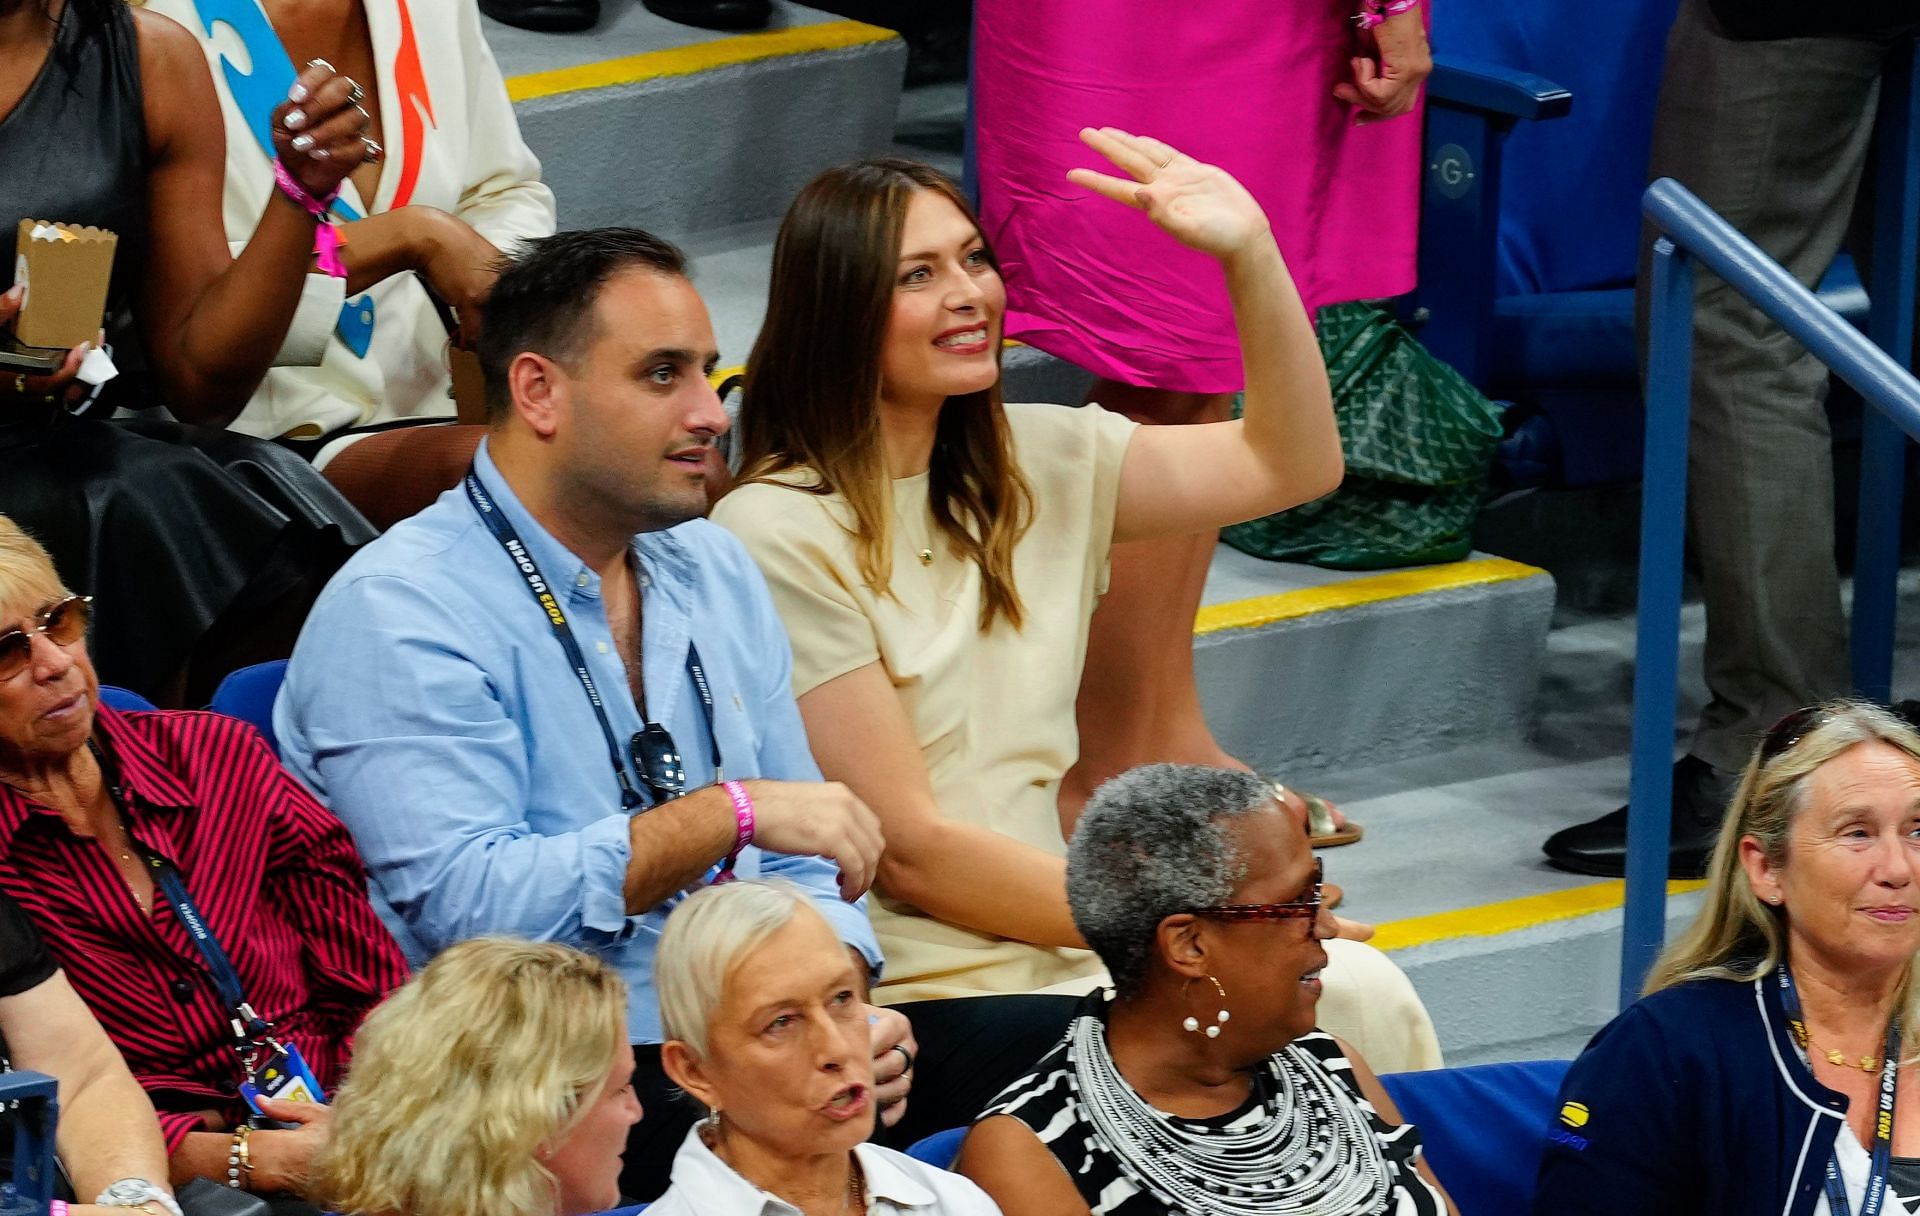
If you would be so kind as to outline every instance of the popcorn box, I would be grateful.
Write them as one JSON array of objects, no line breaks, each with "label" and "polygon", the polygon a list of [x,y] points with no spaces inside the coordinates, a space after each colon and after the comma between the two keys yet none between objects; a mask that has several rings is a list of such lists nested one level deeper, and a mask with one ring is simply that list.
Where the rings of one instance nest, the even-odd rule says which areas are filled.
[{"label": "popcorn box", "polygon": [[69,348],[95,339],[102,324],[117,238],[115,233],[95,227],[28,219],[19,221],[14,283],[25,287],[24,299],[13,329],[19,343],[34,347]]}]

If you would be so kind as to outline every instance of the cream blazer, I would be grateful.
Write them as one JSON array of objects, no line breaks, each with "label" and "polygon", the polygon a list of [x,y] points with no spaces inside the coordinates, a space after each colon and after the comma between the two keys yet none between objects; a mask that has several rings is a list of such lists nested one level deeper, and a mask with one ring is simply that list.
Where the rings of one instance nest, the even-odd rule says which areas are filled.
[{"label": "cream blazer", "polygon": [[[340,197],[360,215],[379,214],[411,203],[439,208],[459,217],[505,252],[556,229],[553,193],[540,180],[540,164],[520,135],[500,70],[482,34],[476,0],[364,0],[378,73],[378,94],[387,159],[374,199],[364,200],[349,180]],[[347,428],[408,418],[453,416],[445,330],[415,275],[398,274],[354,299],[372,303],[373,335],[363,358],[335,333],[345,300],[343,279],[309,274],[300,305],[275,364],[232,428],[260,438],[314,438]],[[270,160],[234,93],[249,93],[254,42],[271,36],[260,0],[147,0],[145,7],[185,26],[202,44],[219,98],[227,136],[223,215],[228,241],[237,254],[250,237],[275,189]],[[285,56],[274,38],[267,53]]]}]

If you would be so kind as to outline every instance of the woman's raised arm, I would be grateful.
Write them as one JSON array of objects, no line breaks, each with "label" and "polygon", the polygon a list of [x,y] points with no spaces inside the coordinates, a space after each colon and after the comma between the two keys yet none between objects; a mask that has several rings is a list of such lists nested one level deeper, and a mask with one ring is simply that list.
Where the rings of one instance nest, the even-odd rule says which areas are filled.
[{"label": "woman's raised arm", "polygon": [[[314,252],[315,219],[276,191],[242,253],[232,257],[223,231],[224,131],[220,108],[201,48],[188,31],[162,16],[135,9],[151,164],[147,177],[150,247],[140,274],[139,314],[150,357],[174,414],[184,421],[222,427],[240,413],[273,360],[294,314]],[[300,103],[284,102],[273,114],[274,140],[281,159],[308,194],[324,198],[363,161],[368,149],[360,137],[366,120],[352,95],[351,82],[324,65],[303,69],[295,86],[306,94]],[[289,129],[286,118],[297,108],[301,118]]]},{"label": "woman's raised arm", "polygon": [[1130,443],[1122,470],[1114,542],[1198,532],[1261,516],[1320,497],[1340,484],[1343,462],[1326,373],[1311,324],[1258,203],[1231,175],[1152,139],[1104,127],[1082,131],[1083,139],[1127,174],[1124,178],[1078,168],[1068,174],[1076,184],[1143,212],[1174,239],[1219,261],[1226,276],[1241,347],[1246,382],[1243,419],[1204,425],[1139,428]]}]

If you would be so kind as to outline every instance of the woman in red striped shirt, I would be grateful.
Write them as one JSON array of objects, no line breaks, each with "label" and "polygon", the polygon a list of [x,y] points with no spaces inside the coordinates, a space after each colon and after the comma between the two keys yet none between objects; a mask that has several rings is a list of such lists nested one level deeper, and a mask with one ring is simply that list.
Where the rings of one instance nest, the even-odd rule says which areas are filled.
[{"label": "woman in red striped shirt", "polygon": [[[283,1127],[251,1131],[240,1087],[252,1079],[272,1091],[269,1070],[293,1074],[280,1050],[298,1054],[323,1092],[342,1080],[359,1021],[407,972],[402,954],[368,902],[364,869],[345,828],[281,767],[253,727],[217,714],[182,712],[120,714],[101,706],[85,639],[88,600],[66,591],[42,546],[0,515],[0,888],[22,905],[155,1104],[177,1181],[199,1176],[261,1192],[301,1192],[308,1160],[326,1138],[329,1110],[313,1102],[260,1102]],[[204,921],[212,948],[195,937],[194,921]]]}]

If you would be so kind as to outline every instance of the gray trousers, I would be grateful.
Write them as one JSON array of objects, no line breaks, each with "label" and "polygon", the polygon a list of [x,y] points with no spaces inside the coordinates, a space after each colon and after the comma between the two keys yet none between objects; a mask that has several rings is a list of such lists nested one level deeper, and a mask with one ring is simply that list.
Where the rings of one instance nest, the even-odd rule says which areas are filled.
[{"label": "gray trousers", "polygon": [[[1811,354],[1704,269],[1697,272],[1688,505],[1689,538],[1701,567],[1707,616],[1704,671],[1710,695],[1690,750],[1718,768],[1738,771],[1767,727],[1798,706],[1845,693],[1851,683],[1834,545],[1832,448],[1824,406],[1828,372]],[[1866,161],[1887,47],[1870,41],[1823,38],[1740,43],[1723,36],[1702,0],[1684,0],[1668,41],[1649,175],[1679,180],[1811,288],[1828,268],[1846,236]],[[1651,232],[1643,248],[1641,283],[1647,284]],[[1640,320],[1644,342],[1646,294],[1642,291]]]}]

